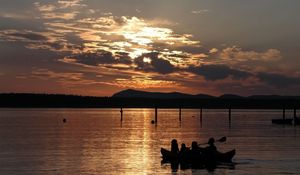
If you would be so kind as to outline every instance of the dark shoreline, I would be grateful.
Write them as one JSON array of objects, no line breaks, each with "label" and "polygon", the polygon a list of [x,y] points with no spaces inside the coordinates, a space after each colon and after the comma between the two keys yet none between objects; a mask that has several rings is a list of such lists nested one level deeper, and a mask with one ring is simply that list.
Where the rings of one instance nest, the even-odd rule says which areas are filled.
[{"label": "dark shoreline", "polygon": [[300,109],[300,99],[298,96],[292,97],[294,96],[262,96],[255,98],[244,97],[238,98],[226,98],[216,97],[207,99],[195,98],[176,98],[172,99],[158,98],[132,98],[110,97],[102,97],[80,96],[69,95],[47,94],[0,94],[0,108],[184,108],[197,109],[201,108],[208,109],[226,109],[230,108],[235,109]]}]

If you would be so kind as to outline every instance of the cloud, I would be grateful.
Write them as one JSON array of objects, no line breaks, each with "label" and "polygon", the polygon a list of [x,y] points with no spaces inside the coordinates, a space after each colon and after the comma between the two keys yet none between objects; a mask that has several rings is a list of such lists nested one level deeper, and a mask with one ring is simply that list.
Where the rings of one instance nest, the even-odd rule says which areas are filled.
[{"label": "cloud", "polygon": [[[203,82],[209,84],[221,83],[230,85],[230,81],[234,81],[235,85],[253,79],[253,83],[261,83],[279,87],[282,82],[291,86],[297,86],[298,78],[279,74],[261,73],[269,70],[257,67],[261,66],[266,69],[268,64],[274,64],[282,58],[281,51],[273,48],[261,51],[246,49],[236,46],[219,48],[215,46],[203,46],[190,34],[176,32],[176,23],[162,19],[150,19],[133,16],[116,16],[112,13],[104,13],[99,10],[87,8],[83,0],[58,0],[54,2],[45,1],[33,3],[39,13],[35,18],[44,23],[38,31],[30,30],[0,30],[0,41],[24,42],[26,48],[33,49],[46,49],[54,52],[60,56],[59,61],[77,66],[78,69],[97,73],[110,80],[101,82],[121,87],[131,87],[130,83],[142,87],[160,88],[164,85],[169,88],[176,85],[177,89],[185,81],[190,81],[184,85],[188,86],[191,81],[198,85]],[[67,76],[81,78],[79,74],[56,74],[45,70],[43,71],[36,71],[34,75],[41,77],[46,76],[66,81]],[[196,10],[191,13],[201,15],[209,12],[209,10]],[[125,74],[126,77],[118,77]]]},{"label": "cloud", "polygon": [[[138,57],[144,53],[148,53],[156,50],[160,52],[164,49],[168,48],[172,48],[189,45],[191,47],[199,47],[199,41],[191,40],[192,36],[187,34],[176,34],[172,29],[165,27],[161,27],[167,22],[160,20],[149,20],[143,19],[136,17],[129,17],[123,16],[119,17],[113,16],[104,16],[97,18],[86,18],[80,19],[76,25],[76,29],[80,30],[85,31],[85,34],[82,33],[78,35],[85,41],[85,47],[92,46],[93,39],[94,37],[94,42],[101,46],[105,45],[107,47],[102,49],[114,52],[119,50],[129,52],[131,57]],[[159,47],[158,46],[163,44],[163,46]]]},{"label": "cloud", "polygon": [[83,0],[58,0],[59,7],[64,9],[67,8],[74,7],[78,7],[87,6],[84,4],[82,4]]},{"label": "cloud", "polygon": [[6,12],[0,12],[0,17],[5,18],[11,19],[22,20],[32,20],[35,16],[32,14],[28,12],[26,13],[22,13]]},{"label": "cloud", "polygon": [[235,46],[231,47],[229,47],[222,50],[220,54],[220,58],[222,59],[236,61],[276,61],[282,58],[281,52],[279,50],[275,49],[269,49],[263,52],[250,51],[246,51],[242,50],[242,48]]},{"label": "cloud", "polygon": [[36,33],[21,33],[15,32],[17,33],[11,33],[6,35],[11,36],[13,37],[26,39],[36,41],[43,41],[47,40],[47,37],[44,36]]},{"label": "cloud", "polygon": [[257,77],[262,81],[268,83],[270,85],[282,88],[285,87],[296,86],[300,86],[300,77],[294,77],[281,74],[273,73],[258,73]]},{"label": "cloud", "polygon": [[[189,34],[179,34],[174,32],[169,26],[174,25],[170,21],[159,19],[146,19],[133,16],[115,16],[111,13],[98,17],[85,17],[86,13],[82,13],[82,9],[86,6],[82,0],[59,0],[51,3],[43,2],[37,2],[33,4],[38,10],[44,22],[45,32],[16,31],[6,36],[0,37],[7,41],[12,38],[16,41],[23,41],[27,42],[25,47],[31,49],[47,49],[55,52],[59,52],[65,56],[64,62],[75,63],[71,61],[92,66],[108,64],[113,68],[113,64],[123,64],[130,65],[133,60],[144,54],[150,53],[154,51],[160,53],[160,57],[152,58],[150,66],[152,71],[164,74],[173,72],[175,66],[187,66],[190,54],[176,49],[182,47],[200,47],[200,41],[192,40],[193,36]],[[88,11],[94,10],[87,7]],[[81,42],[75,43],[76,40]],[[151,69],[143,69],[147,71]],[[143,68],[147,67],[145,64]]]},{"label": "cloud", "polygon": [[21,42],[27,43],[25,45],[25,47],[29,49],[42,49],[49,50],[55,52],[79,52],[77,51],[81,48],[79,45],[73,44],[67,41],[62,34],[46,31],[48,32],[36,32],[28,30],[14,30],[8,29],[10,30],[0,30],[0,41]]},{"label": "cloud", "polygon": [[83,2],[83,0],[58,0],[57,2],[45,4],[38,2],[33,3],[37,9],[41,12],[42,18],[47,19],[55,19],[70,20],[75,19],[78,14],[80,13],[79,11],[81,8],[87,6],[81,2]]},{"label": "cloud", "polygon": [[152,77],[142,76],[133,76],[130,78],[118,78],[116,79],[112,82],[107,82],[111,85],[117,86],[123,88],[134,88],[145,89],[152,88],[167,89],[171,88],[180,87],[181,85],[179,82],[167,80],[157,79],[153,79]]},{"label": "cloud", "polygon": [[200,10],[195,10],[191,11],[192,14],[201,15],[206,14],[210,12],[210,10],[206,9],[202,9]]},{"label": "cloud", "polygon": [[233,69],[225,65],[203,65],[199,66],[196,66],[198,67],[190,66],[191,67],[187,68],[187,71],[203,76],[206,80],[212,81],[221,80],[226,78],[230,76],[235,79],[243,79],[247,78],[252,75],[251,73],[247,72],[241,70]]},{"label": "cloud", "polygon": [[214,54],[218,52],[219,50],[217,48],[213,48],[209,50],[210,55],[211,54]]},{"label": "cloud", "polygon": [[117,52],[116,55],[114,55],[110,52],[106,51],[100,51],[96,52],[88,52],[75,55],[67,57],[67,59],[70,59],[78,63],[81,63],[87,65],[95,66],[107,64],[130,64],[132,63],[131,59],[128,55],[128,53],[121,52]]},{"label": "cloud", "polygon": [[32,76],[36,78],[45,79],[55,79],[68,80],[77,81],[82,79],[83,77],[83,73],[67,72],[57,72],[51,71],[47,69],[37,69],[32,72]]},{"label": "cloud", "polygon": [[10,30],[4,30],[0,31],[0,39],[4,40],[13,41],[33,42],[38,41],[44,41],[48,40],[48,37],[47,37],[43,34],[42,33],[25,30],[24,31]]},{"label": "cloud", "polygon": [[159,53],[155,52],[151,52],[153,53],[147,53],[142,55],[134,60],[134,62],[137,66],[137,70],[148,72],[157,72],[161,74],[167,74],[171,73],[175,71],[175,67],[167,60],[160,58],[159,57]]},{"label": "cloud", "polygon": [[34,4],[38,9],[39,11],[44,12],[51,12],[55,11],[56,7],[55,5],[51,4],[42,5],[38,2],[35,2]]}]

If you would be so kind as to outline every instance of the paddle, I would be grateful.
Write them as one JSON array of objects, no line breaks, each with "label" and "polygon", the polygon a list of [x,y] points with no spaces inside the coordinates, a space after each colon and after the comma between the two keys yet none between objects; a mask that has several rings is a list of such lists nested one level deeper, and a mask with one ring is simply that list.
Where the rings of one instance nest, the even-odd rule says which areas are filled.
[{"label": "paddle", "polygon": [[226,142],[227,138],[226,136],[223,137],[217,140],[219,142]]},{"label": "paddle", "polygon": [[[219,143],[226,142],[227,138],[228,137],[224,136],[219,139],[214,142],[221,142]],[[201,144],[197,144],[200,145],[209,144],[207,143],[203,143]]]}]

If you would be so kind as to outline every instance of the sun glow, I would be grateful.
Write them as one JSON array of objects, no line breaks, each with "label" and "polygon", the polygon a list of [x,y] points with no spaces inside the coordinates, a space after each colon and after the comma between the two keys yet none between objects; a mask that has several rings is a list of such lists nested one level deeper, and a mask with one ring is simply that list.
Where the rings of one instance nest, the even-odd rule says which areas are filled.
[{"label": "sun glow", "polygon": [[[85,42],[85,47],[91,46],[95,46],[87,43],[97,43],[99,49],[107,51],[114,53],[118,51],[127,52],[132,58],[136,58],[144,53],[148,53],[154,50],[158,49],[158,45],[165,44],[164,49],[170,47],[178,46],[195,45],[195,46],[199,45],[199,42],[190,40],[191,35],[183,34],[174,34],[173,30],[165,27],[161,27],[158,22],[149,21],[135,17],[120,17],[110,16],[106,17],[101,17],[97,19],[93,19],[89,18],[79,20],[80,26],[91,26],[91,30],[84,27],[78,30],[83,31],[79,35]],[[78,24],[76,28],[78,29]]]},{"label": "sun glow", "polygon": [[[194,48],[199,46],[199,41],[192,40],[193,36],[188,34],[180,33],[175,32],[174,28],[177,24],[175,22],[164,19],[153,19],[131,16],[115,16],[111,13],[95,13],[96,11],[92,9],[86,9],[85,3],[81,0],[76,0],[69,3],[66,1],[59,1],[51,3],[33,3],[40,14],[37,18],[41,19],[45,28],[45,32],[31,31],[26,30],[16,31],[18,30],[0,32],[0,39],[4,37],[10,41],[20,41],[25,43],[27,49],[47,49],[64,56],[58,60],[63,63],[76,65],[81,67],[84,71],[91,72],[102,70],[109,70],[109,76],[114,77],[109,79],[105,76],[96,78],[84,73],[80,78],[90,80],[83,82],[87,84],[102,84],[128,88],[169,88],[180,87],[182,84],[165,77],[171,74],[187,61],[186,57],[190,55],[184,49],[188,46]],[[48,73],[47,77],[59,79],[61,77],[53,77],[53,75]],[[83,12],[85,8],[87,13]],[[75,84],[68,81],[69,84]],[[137,77],[135,75],[143,75]],[[73,77],[72,81],[76,81]],[[167,66],[166,71],[164,66]]]},{"label": "sun glow", "polygon": [[149,53],[152,51],[145,49],[147,48],[140,48],[136,47],[138,48],[131,48],[133,49],[129,52],[129,56],[132,58],[136,58],[140,56],[145,53]]},{"label": "sun glow", "polygon": [[138,87],[142,89],[149,88],[171,88],[180,87],[180,84],[174,81],[162,80],[156,80],[150,77],[146,76],[134,76],[130,79],[122,79],[120,78],[116,79],[115,84],[121,87],[125,87],[134,88]]},{"label": "sun glow", "polygon": [[147,63],[151,63],[151,58],[147,57],[144,57],[143,60],[143,62]]}]

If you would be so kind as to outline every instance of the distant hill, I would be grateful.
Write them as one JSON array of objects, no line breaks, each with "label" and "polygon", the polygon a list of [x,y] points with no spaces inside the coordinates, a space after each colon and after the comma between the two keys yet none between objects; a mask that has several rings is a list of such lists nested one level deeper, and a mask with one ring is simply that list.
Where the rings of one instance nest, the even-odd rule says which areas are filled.
[{"label": "distant hill", "polygon": [[300,96],[288,96],[272,95],[253,95],[246,98],[251,99],[292,99],[290,100],[298,99],[299,101],[300,97]]},{"label": "distant hill", "polygon": [[141,91],[130,89],[126,89],[128,90],[121,91],[111,96],[114,98],[143,98],[162,99],[185,99],[192,98],[207,99],[216,98],[214,97],[209,95],[203,94],[194,95],[182,93],[176,92],[165,93],[161,92],[151,92]]},{"label": "distant hill", "polygon": [[154,107],[163,108],[190,108],[225,109],[230,108],[235,109],[290,109],[300,109],[300,96],[288,96],[266,95],[258,95],[246,97],[230,94],[226,94],[219,97],[216,97],[204,94],[193,95],[175,92],[168,93],[156,92],[146,92],[129,89],[117,93],[110,97],[103,97],[81,96],[72,95],[52,94],[24,94],[20,93],[0,94],[0,108],[121,108],[156,108]]},{"label": "distant hill", "polygon": [[238,95],[230,94],[225,94],[223,95],[222,95],[218,98],[227,99],[241,99],[246,98]]},{"label": "distant hill", "polygon": [[295,99],[300,100],[300,96],[290,96],[270,95],[254,95],[246,97],[241,96],[233,94],[224,94],[218,97],[213,96],[206,94],[201,94],[193,95],[184,93],[174,92],[167,93],[161,92],[151,92],[136,90],[131,89],[127,89],[116,93],[112,95],[112,98],[140,98],[161,99],[250,99],[248,100],[255,99],[260,99],[269,100],[276,99],[280,100],[285,99]]}]

